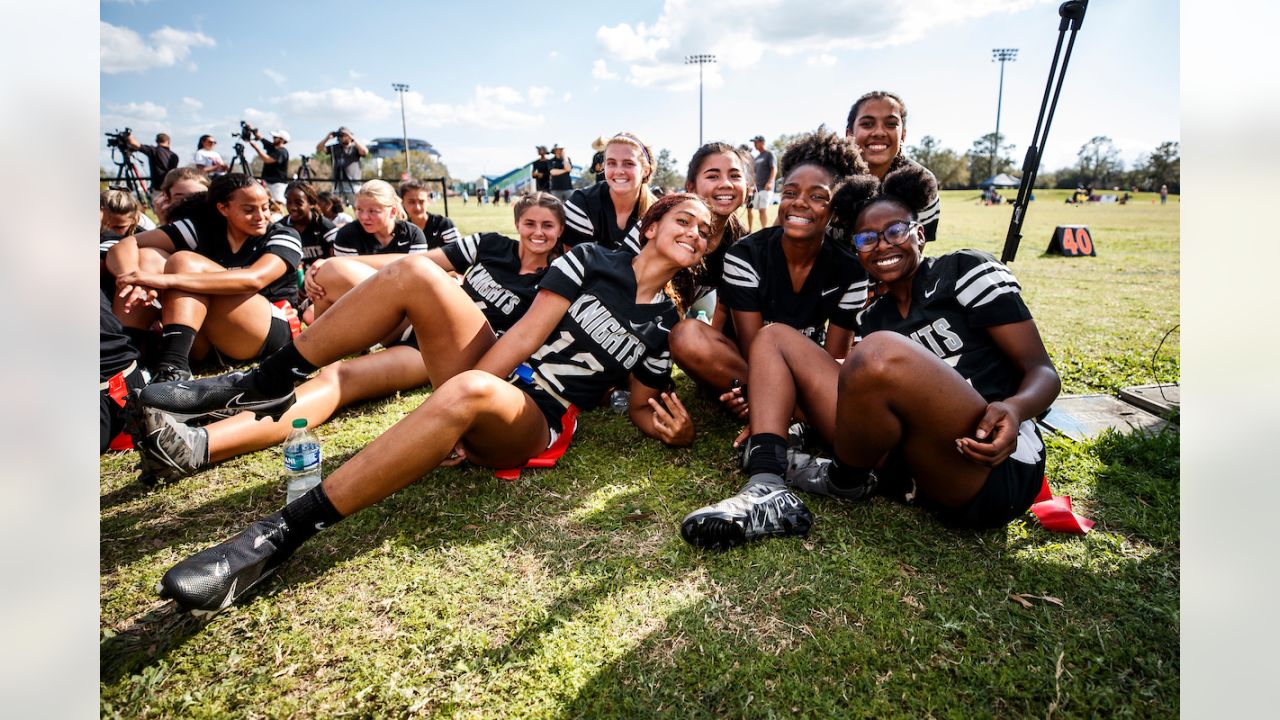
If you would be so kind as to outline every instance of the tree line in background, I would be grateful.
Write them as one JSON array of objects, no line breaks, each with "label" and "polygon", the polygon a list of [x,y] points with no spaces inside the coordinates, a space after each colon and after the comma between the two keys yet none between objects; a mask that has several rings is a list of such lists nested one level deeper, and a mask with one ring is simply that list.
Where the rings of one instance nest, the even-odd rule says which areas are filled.
[{"label": "tree line in background", "polygon": [[[1035,188],[1073,189],[1079,187],[1137,189],[1141,191],[1158,191],[1162,184],[1167,184],[1171,193],[1178,194],[1180,184],[1180,142],[1166,141],[1151,151],[1140,156],[1130,167],[1126,166],[1110,137],[1100,135],[1092,138],[1078,149],[1076,164],[1051,171],[1042,168],[1036,177]],[[989,133],[975,140],[969,150],[962,154],[943,146],[932,136],[924,136],[918,144],[907,147],[905,151],[909,157],[933,171],[942,189],[974,189],[981,182],[995,174],[1008,173],[1016,177],[1021,174],[1020,163],[1014,160],[1015,146],[1004,142],[1003,134],[999,139],[994,171],[992,167],[993,146],[997,143],[996,133]]]}]

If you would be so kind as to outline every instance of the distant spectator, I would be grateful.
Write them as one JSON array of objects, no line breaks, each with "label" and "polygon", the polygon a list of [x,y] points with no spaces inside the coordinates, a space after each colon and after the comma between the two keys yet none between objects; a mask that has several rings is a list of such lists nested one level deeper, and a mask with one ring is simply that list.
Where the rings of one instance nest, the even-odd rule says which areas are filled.
[{"label": "distant spectator", "polygon": [[213,147],[218,143],[212,136],[207,134],[201,136],[198,142],[198,146],[194,156],[194,164],[209,177],[215,177],[225,174],[228,168],[220,155]]},{"label": "distant spectator", "polygon": [[536,147],[539,158],[533,162],[531,174],[535,182],[535,190],[540,191],[550,191],[550,162],[547,156],[547,148],[541,144]]},{"label": "distant spectator", "polygon": [[566,156],[564,148],[557,144],[552,149],[553,157],[550,161],[550,183],[551,193],[562,202],[566,201],[573,192],[571,175],[572,169],[572,161]]},{"label": "distant spectator", "polygon": [[[764,136],[758,135],[752,138],[757,154],[754,160],[755,194],[751,207],[757,210],[762,230],[768,226],[768,209],[772,203],[773,195],[773,189],[776,179],[777,168],[773,153],[766,148]],[[753,218],[749,209],[747,214],[748,224],[748,233],[752,230]]]},{"label": "distant spectator", "polygon": [[603,137],[598,137],[592,142],[591,147],[595,152],[592,158],[589,172],[593,174],[592,182],[598,182],[604,179],[603,175],[604,169],[604,153],[605,141]]},{"label": "distant spectator", "polygon": [[504,202],[508,205],[510,205],[510,189],[508,188],[503,190],[503,196]]},{"label": "distant spectator", "polygon": [[1161,205],[1166,204],[1169,191],[1167,184],[1162,184],[1159,191]]},{"label": "distant spectator", "polygon": [[143,154],[148,160],[150,179],[151,199],[153,207],[161,192],[160,188],[164,181],[166,173],[176,168],[179,164],[178,156],[170,149],[170,137],[165,133],[158,133],[155,138],[155,145],[142,145],[130,134],[125,137],[130,146]]},{"label": "distant spectator", "polygon": [[270,143],[264,150],[251,138],[248,142],[262,161],[263,165],[261,173],[262,179],[267,186],[273,199],[281,203],[285,202],[285,193],[289,180],[288,176],[289,152],[284,146],[290,141],[290,135],[285,131],[279,130],[269,132]]},{"label": "distant spectator", "polygon": [[[334,194],[347,202],[360,190],[362,176],[360,168],[360,158],[368,155],[368,149],[356,139],[350,129],[342,125],[338,130],[329,132],[316,146],[316,153],[329,152],[333,164],[332,177]],[[326,144],[334,138],[338,140],[326,147]]]}]

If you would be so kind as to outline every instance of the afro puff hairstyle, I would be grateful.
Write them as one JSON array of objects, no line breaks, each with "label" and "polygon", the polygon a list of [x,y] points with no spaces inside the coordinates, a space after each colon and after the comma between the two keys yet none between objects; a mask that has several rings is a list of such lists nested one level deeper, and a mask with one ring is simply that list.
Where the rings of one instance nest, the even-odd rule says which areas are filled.
[{"label": "afro puff hairstyle", "polygon": [[848,179],[836,191],[832,200],[833,224],[845,230],[852,230],[855,226],[858,216],[872,204],[882,201],[893,202],[908,210],[914,218],[927,207],[938,191],[935,177],[921,165],[909,164],[899,169],[891,172],[881,181],[868,172]]},{"label": "afro puff hairstyle", "polygon": [[869,173],[869,169],[862,157],[860,151],[852,139],[826,130],[823,126],[816,131],[804,135],[785,148],[779,163],[779,168],[782,178],[786,177],[795,169],[803,165],[816,165],[827,171],[832,177],[836,185],[849,176]]}]

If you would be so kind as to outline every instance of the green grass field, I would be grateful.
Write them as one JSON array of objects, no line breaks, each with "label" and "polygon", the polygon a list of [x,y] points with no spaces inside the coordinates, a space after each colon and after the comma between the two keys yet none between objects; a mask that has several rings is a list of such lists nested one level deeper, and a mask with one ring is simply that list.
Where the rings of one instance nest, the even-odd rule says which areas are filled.
[{"label": "green grass field", "polygon": [[[738,429],[678,375],[677,385],[700,426],[693,448],[673,451],[641,437],[622,417],[604,409],[586,415],[573,448],[556,469],[530,472],[511,484],[479,468],[442,470],[317,537],[254,599],[203,624],[155,598],[154,584],[170,565],[281,506],[284,495],[279,448],[244,456],[151,491],[135,483],[132,453],[107,455],[101,461],[101,709],[108,717],[594,717],[1177,716],[1179,711],[1179,448],[1177,436],[1106,437],[1085,445],[1049,438],[1049,479],[1098,525],[1085,537],[1049,534],[1031,520],[987,533],[951,533],[918,510],[876,499],[855,505],[807,498],[817,520],[809,539],[763,542],[722,555],[695,551],[679,540],[677,524],[685,512],[732,492],[740,483],[728,445]],[[1060,193],[1041,191],[1031,207],[1014,270],[1065,384],[1064,392],[1092,392],[1179,378],[1179,229],[1177,197],[1163,208],[1142,194],[1126,205],[1066,206]],[[426,397],[425,389],[348,410],[319,430],[329,472]],[[941,236],[928,253],[973,246],[999,255],[1010,210],[976,205],[977,192],[944,192]],[[1042,256],[1055,224],[1087,224],[1100,256],[1075,259]],[[512,231],[508,206],[449,205],[461,231]],[[1026,608],[1009,594],[1032,595]]]}]

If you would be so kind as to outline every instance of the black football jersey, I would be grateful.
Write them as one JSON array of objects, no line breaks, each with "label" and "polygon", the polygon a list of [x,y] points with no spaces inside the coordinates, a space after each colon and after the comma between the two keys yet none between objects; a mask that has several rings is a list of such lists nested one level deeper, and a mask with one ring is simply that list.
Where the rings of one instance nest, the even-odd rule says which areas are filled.
[{"label": "black football jersey", "polygon": [[[318,259],[333,257],[333,244],[338,228],[327,218],[320,216],[318,220],[313,217],[305,229],[299,232],[302,246],[302,263],[307,268]],[[296,230],[289,222],[288,216],[275,223]]]},{"label": "black football jersey", "polygon": [[990,254],[975,250],[962,250],[937,257],[924,258],[913,280],[911,306],[906,318],[901,317],[893,298],[887,295],[875,299],[858,317],[859,332],[864,337],[871,332],[887,330],[909,337],[927,348],[955,369],[989,402],[1003,399],[1015,394],[1022,380],[1021,373],[992,340],[986,328],[1031,319],[1032,315],[1020,296],[1020,286],[1010,271]]},{"label": "black football jersey", "polygon": [[460,236],[455,224],[450,218],[432,213],[428,213],[427,221],[423,231],[428,248],[433,249],[440,248],[457,241]]},{"label": "black football jersey", "polygon": [[722,278],[718,298],[731,310],[760,313],[766,324],[777,322],[793,327],[819,344],[824,342],[828,322],[845,329],[855,330],[857,312],[863,308],[868,296],[868,279],[854,253],[835,243],[825,240],[800,292],[794,292],[782,244],[783,228],[771,227],[749,235],[731,246],[725,254]]},{"label": "black football jersey", "polygon": [[457,272],[463,273],[463,289],[482,311],[496,334],[504,333],[525,314],[537,293],[539,281],[545,272],[520,274],[519,242],[497,233],[477,233],[445,245],[442,252]]},{"label": "black football jersey", "polygon": [[626,222],[626,228],[617,228],[616,212],[606,183],[602,181],[588,188],[576,190],[565,204],[566,225],[562,240],[567,247],[589,242],[594,242],[608,249],[623,250],[634,256],[639,254],[642,242],[638,226],[640,216],[638,203]]},{"label": "black football jersey", "polygon": [[661,291],[648,303],[636,304],[636,281],[629,253],[604,249],[594,243],[577,246],[550,265],[539,286],[571,300],[570,307],[556,328],[527,362],[547,387],[584,411],[596,407],[608,388],[624,384],[629,373],[650,388],[664,390],[671,384],[671,359],[668,344],[669,331],[679,319],[674,303]]},{"label": "black football jersey", "polygon": [[334,237],[333,248],[335,256],[371,255],[400,253],[404,254],[423,253],[429,249],[422,230],[410,222],[403,220],[396,220],[393,235],[386,246],[381,245],[373,234],[369,233],[357,222],[350,222],[340,228]]},{"label": "black football jersey", "polygon": [[284,300],[297,305],[297,280],[296,269],[301,261],[302,253],[300,236],[292,228],[278,224],[270,225],[264,235],[247,239],[238,252],[232,252],[226,236],[226,224],[207,220],[185,219],[160,227],[178,250],[192,250],[212,260],[228,270],[249,267],[265,254],[274,254],[285,262],[285,270],[258,293],[273,302]]}]

